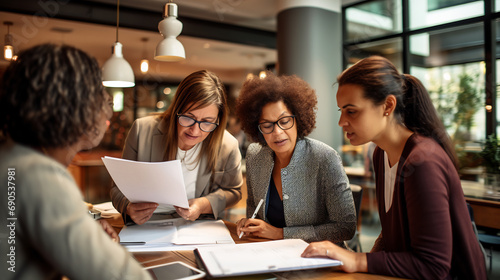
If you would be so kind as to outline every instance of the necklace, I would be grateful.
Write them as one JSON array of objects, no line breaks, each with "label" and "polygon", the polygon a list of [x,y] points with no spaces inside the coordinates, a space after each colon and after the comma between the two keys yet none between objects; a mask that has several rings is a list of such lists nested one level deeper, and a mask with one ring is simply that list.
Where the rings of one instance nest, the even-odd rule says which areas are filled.
[{"label": "necklace", "polygon": [[[178,147],[178,152],[181,163],[183,163],[189,171],[190,171],[194,170],[197,166],[199,162],[198,157],[199,152],[198,150],[201,145],[201,143],[199,143],[195,145],[195,146],[188,150],[184,151],[179,148]],[[191,165],[196,164],[191,168],[193,169],[187,168],[193,166]]]}]

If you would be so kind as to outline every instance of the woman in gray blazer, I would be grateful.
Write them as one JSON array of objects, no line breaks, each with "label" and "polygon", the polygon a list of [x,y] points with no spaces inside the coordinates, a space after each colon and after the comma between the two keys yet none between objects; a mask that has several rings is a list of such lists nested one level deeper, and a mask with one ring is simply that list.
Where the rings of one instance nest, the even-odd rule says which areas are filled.
[{"label": "woman in gray blazer", "polygon": [[237,101],[237,110],[243,129],[256,143],[249,145],[246,156],[247,182],[248,191],[247,216],[255,211],[257,202],[264,198],[265,202],[258,212],[256,219],[242,219],[237,224],[237,233],[273,239],[300,238],[308,242],[326,239],[343,246],[343,240],[350,240],[355,233],[356,217],[352,193],[340,157],[334,149],[319,141],[305,137],[315,128],[316,93],[307,83],[296,76],[277,76],[269,73],[265,79],[255,78],[245,81]]},{"label": "woman in gray blazer", "polygon": [[148,116],[135,121],[128,134],[122,156],[125,159],[150,162],[180,159],[190,207],[186,209],[170,206],[160,206],[155,203],[131,203],[115,185],[112,189],[111,194],[113,205],[122,215],[125,223],[133,223],[142,224],[149,220],[155,211],[169,214],[173,217],[182,217],[187,220],[196,220],[203,214],[208,214],[217,218],[225,208],[233,205],[241,199],[242,174],[241,169],[241,156],[238,146],[238,141],[229,133],[225,131],[228,115],[228,109],[225,90],[221,81],[214,73],[204,70],[193,73],[186,77],[180,84],[169,108],[160,116]]}]

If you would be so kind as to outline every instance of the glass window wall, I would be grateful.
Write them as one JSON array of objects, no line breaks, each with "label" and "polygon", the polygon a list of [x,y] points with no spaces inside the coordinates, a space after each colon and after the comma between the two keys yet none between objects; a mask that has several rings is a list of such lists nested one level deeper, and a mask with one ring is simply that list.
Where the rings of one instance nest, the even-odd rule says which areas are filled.
[{"label": "glass window wall", "polygon": [[402,28],[401,14],[401,1],[397,0],[380,0],[378,1],[371,1],[350,7],[345,10],[346,19],[347,41],[350,42],[362,41],[369,38],[378,37],[401,32]]},{"label": "glass window wall", "polygon": [[[497,33],[496,59],[497,57],[496,69],[500,66],[500,19],[500,15],[494,13],[500,11],[500,0],[495,0],[495,9],[491,11],[495,21],[491,22],[484,15],[485,6],[484,1],[466,0],[403,0],[399,1],[385,1],[395,7],[390,14],[381,12],[381,1],[365,1],[345,8],[346,16],[346,31],[344,45],[346,60],[345,68],[362,58],[375,54],[387,57],[403,72],[409,73],[420,79],[426,87],[448,133],[454,142],[460,165],[460,172],[466,177],[470,175],[468,170],[480,170],[481,161],[477,158],[488,131],[495,131],[500,135],[500,126],[491,126],[500,123],[500,110],[496,109],[496,116],[487,115],[485,106],[486,94],[486,77],[492,74],[486,72],[485,60],[486,52],[492,51],[485,47],[485,25],[495,25]],[[392,27],[372,24],[368,19],[380,16],[392,19]],[[496,94],[495,109],[500,107],[500,89],[497,85],[493,90]],[[409,8],[408,20],[403,19],[402,3]],[[357,20],[352,17],[358,10],[368,13]],[[500,71],[496,71],[496,85],[500,84]],[[365,31],[375,27],[379,33]],[[476,180],[479,173],[474,173]]]},{"label": "glass window wall", "polygon": [[457,21],[484,15],[484,1],[450,0],[423,0],[409,0],[409,6],[410,16],[409,14],[410,29],[415,29],[438,25]]}]

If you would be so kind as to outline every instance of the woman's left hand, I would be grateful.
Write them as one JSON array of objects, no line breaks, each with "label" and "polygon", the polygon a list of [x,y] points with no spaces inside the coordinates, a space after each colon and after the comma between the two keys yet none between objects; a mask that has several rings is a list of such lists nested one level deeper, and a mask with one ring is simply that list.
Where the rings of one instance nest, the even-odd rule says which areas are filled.
[{"label": "woman's left hand", "polygon": [[100,219],[98,221],[105,232],[111,237],[113,241],[118,243],[120,240],[119,236],[118,235],[114,229],[106,220]]},{"label": "woman's left hand", "polygon": [[351,252],[336,245],[329,241],[323,241],[319,242],[311,242],[308,246],[304,251],[301,256],[304,257],[326,257],[342,261],[343,265],[340,267],[346,272],[367,272],[367,258],[365,253],[361,253]]},{"label": "woman's left hand", "polygon": [[260,219],[246,219],[246,218],[237,222],[237,232],[238,236],[242,231],[246,235],[276,240],[279,239],[283,239],[283,229],[275,227],[271,225]]},{"label": "woman's left hand", "polygon": [[199,218],[200,215],[204,213],[211,213],[211,207],[210,203],[207,198],[203,197],[192,199],[188,201],[190,205],[188,209],[175,206],[176,212],[183,218],[187,220],[193,221]]}]

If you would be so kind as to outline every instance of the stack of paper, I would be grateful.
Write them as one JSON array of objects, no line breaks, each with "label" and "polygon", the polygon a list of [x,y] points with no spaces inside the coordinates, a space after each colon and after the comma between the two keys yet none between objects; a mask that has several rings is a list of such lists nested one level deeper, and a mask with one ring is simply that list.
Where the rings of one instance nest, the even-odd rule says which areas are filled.
[{"label": "stack of paper", "polygon": [[112,202],[104,202],[106,203],[102,203],[93,205],[93,208],[101,212],[101,217],[104,218],[109,218],[113,216],[113,214],[119,214],[119,212],[113,207]]}]

